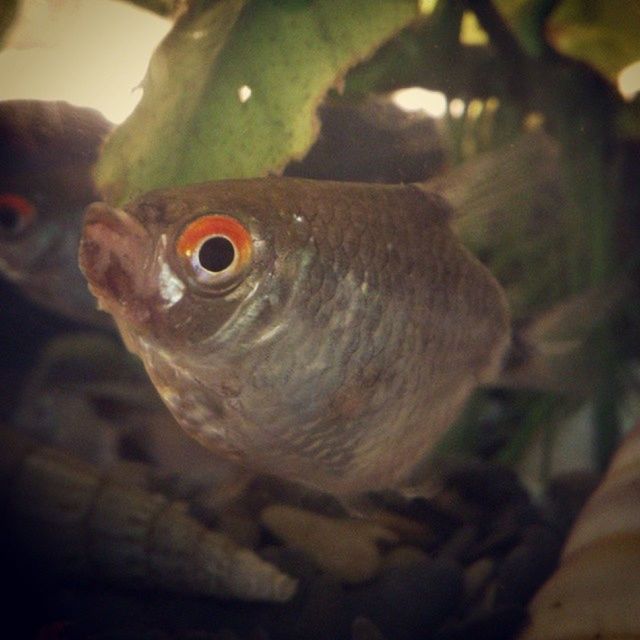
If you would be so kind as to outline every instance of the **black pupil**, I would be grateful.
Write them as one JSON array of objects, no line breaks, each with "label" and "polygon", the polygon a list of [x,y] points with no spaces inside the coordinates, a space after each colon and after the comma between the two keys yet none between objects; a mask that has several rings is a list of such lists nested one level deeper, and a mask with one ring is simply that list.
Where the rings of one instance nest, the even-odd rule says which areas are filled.
[{"label": "black pupil", "polygon": [[14,232],[18,229],[20,220],[20,215],[14,208],[4,205],[6,206],[0,206],[0,229],[4,231]]},{"label": "black pupil", "polygon": [[233,262],[235,255],[235,250],[233,245],[227,238],[219,236],[207,239],[200,248],[198,256],[200,264],[206,270],[212,272],[221,272],[230,266]]}]

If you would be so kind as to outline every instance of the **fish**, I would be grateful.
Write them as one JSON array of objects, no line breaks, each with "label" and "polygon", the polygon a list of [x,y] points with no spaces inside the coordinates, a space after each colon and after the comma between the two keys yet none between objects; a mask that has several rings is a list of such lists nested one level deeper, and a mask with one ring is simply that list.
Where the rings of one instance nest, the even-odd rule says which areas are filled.
[{"label": "fish", "polygon": [[97,111],[73,106],[64,102],[14,100],[0,102],[0,274],[12,282],[30,299],[40,306],[77,322],[113,331],[113,325],[109,317],[98,310],[77,266],[77,250],[79,242],[81,214],[86,206],[101,197],[90,173],[102,143],[114,126]]},{"label": "fish", "polygon": [[[4,143],[0,152],[0,203],[5,229],[0,235],[0,271],[34,301],[70,319],[102,329],[113,329],[111,318],[97,308],[78,269],[77,252],[83,207],[99,197],[90,173],[101,146],[113,127],[97,112],[63,103],[31,101],[0,102],[0,139]],[[463,176],[459,179],[457,170],[449,171],[428,186],[455,202],[457,209],[468,213],[476,222],[483,215],[491,219],[490,211],[509,209],[501,200],[497,184],[504,184],[503,200],[513,199],[513,193],[530,190],[536,183],[529,168],[551,166],[552,162],[539,162],[539,155],[548,156],[549,140],[526,138],[496,157],[481,160],[481,165],[463,165]],[[33,417],[40,408],[28,399],[32,389],[27,390],[20,421],[31,433],[35,430],[48,442],[63,438],[65,445],[82,446],[108,459],[116,455],[123,429],[121,422],[105,425],[99,419],[97,431],[88,436],[86,420],[81,430],[63,418],[67,410],[77,415],[78,406],[91,408],[92,401],[85,387],[68,385],[53,399],[49,388],[36,396],[51,404],[44,425]],[[154,420],[147,420],[142,449],[161,465],[172,468],[178,459],[192,460],[191,466],[205,467],[199,445],[188,440],[171,438],[173,423],[162,429],[154,429],[163,413],[156,410]],[[156,393],[150,390],[138,389],[152,401]],[[477,234],[478,224],[470,224],[471,234]],[[104,442],[111,443],[116,433],[116,445],[104,447]],[[492,186],[490,196],[485,187],[489,180]],[[222,466],[219,459],[211,462],[217,468]],[[508,174],[509,180],[500,182],[499,177]],[[478,214],[478,202],[485,211]]]},{"label": "fish", "polygon": [[182,428],[208,448],[249,468],[341,496],[410,485],[414,474],[479,385],[496,377],[511,345],[511,319],[505,292],[489,270],[470,253],[451,229],[452,211],[444,198],[420,185],[383,185],[270,177],[226,180],[156,190],[141,196],[121,209],[97,202],[86,210],[80,245],[79,264],[101,308],[112,315],[129,350],[139,356],[158,392]]}]

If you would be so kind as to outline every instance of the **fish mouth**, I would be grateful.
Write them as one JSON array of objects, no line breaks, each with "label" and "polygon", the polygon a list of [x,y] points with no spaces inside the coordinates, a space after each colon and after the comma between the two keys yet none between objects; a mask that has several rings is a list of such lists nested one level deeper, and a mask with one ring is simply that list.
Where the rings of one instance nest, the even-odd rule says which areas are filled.
[{"label": "fish mouth", "polygon": [[88,282],[90,290],[98,300],[100,308],[112,314],[115,318],[124,315],[127,320],[137,325],[143,324],[149,319],[150,311],[149,300],[151,291],[148,264],[151,257],[152,248],[150,235],[142,225],[124,210],[116,209],[102,203],[94,203],[86,209],[79,249],[79,265]]}]

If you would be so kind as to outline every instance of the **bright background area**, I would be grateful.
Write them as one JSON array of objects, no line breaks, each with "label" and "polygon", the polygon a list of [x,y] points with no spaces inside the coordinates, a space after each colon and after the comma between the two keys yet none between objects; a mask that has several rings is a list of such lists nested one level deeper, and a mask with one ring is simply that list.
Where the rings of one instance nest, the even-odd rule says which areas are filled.
[{"label": "bright background area", "polygon": [[[142,91],[138,88],[145,74],[151,54],[170,28],[171,21],[119,0],[23,0],[17,21],[9,36],[6,48],[0,52],[0,100],[25,98],[47,100],[64,100],[76,105],[96,108],[114,123],[120,123],[128,116],[140,99]],[[412,89],[395,93],[394,99],[399,106],[408,110],[420,110],[434,117],[442,117],[449,107],[451,115],[456,116],[454,100],[449,106],[443,94],[422,89]],[[618,78],[619,91],[628,99],[632,99],[640,88],[640,60],[621,72]],[[465,43],[465,26],[464,22],[460,38]],[[474,41],[466,44],[480,44]]]},{"label": "bright background area", "polygon": [[152,52],[171,26],[171,21],[123,2],[111,0],[24,0],[16,23],[9,36],[6,48],[0,51],[0,100],[25,98],[48,100],[64,100],[76,105],[97,108],[114,123],[119,123],[127,117],[139,100],[142,92],[136,89],[143,78]]}]

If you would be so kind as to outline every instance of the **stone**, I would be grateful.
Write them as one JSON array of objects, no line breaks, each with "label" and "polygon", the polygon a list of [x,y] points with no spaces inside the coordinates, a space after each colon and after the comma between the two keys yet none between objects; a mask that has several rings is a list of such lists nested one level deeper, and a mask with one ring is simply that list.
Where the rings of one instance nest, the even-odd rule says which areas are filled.
[{"label": "stone", "polygon": [[514,471],[507,467],[483,461],[479,460],[465,460],[451,465],[445,475],[445,486],[455,490],[465,501],[482,506],[483,510],[492,510],[503,507],[508,503],[529,503],[529,497]]},{"label": "stone", "polygon": [[477,610],[463,620],[450,622],[445,625],[433,636],[433,640],[511,640],[527,618],[525,608],[513,605],[503,607],[493,610]]},{"label": "stone", "polygon": [[468,524],[456,530],[453,534],[441,547],[438,553],[439,557],[448,558],[455,560],[461,560],[466,557],[474,546],[478,536],[478,527],[472,524]]},{"label": "stone", "polygon": [[465,601],[470,603],[478,599],[494,572],[496,563],[491,557],[484,557],[477,560],[466,568],[464,574],[464,593]]},{"label": "stone", "polygon": [[550,521],[554,523],[561,532],[568,532],[571,526],[584,505],[597,486],[600,479],[596,473],[586,470],[566,472],[555,477],[550,481],[546,489],[544,499],[544,507]]},{"label": "stone", "polygon": [[351,635],[351,640],[385,640],[383,634],[373,622],[367,618],[363,617],[358,617],[352,622]]},{"label": "stone", "polygon": [[548,528],[540,525],[525,529],[522,536],[523,542],[512,549],[500,566],[496,574],[496,588],[495,601],[496,605],[526,604],[536,591],[549,576],[557,564],[561,546],[561,541],[555,532]]},{"label": "stone", "polygon": [[284,546],[269,545],[260,549],[259,554],[266,561],[276,566],[282,571],[291,576],[303,580],[308,581],[317,576],[320,570],[310,557],[303,550]]},{"label": "stone", "polygon": [[429,555],[421,549],[413,546],[406,545],[404,546],[400,546],[393,549],[383,557],[382,564],[382,569],[390,567],[395,567],[409,565],[419,562],[429,561]]},{"label": "stone", "polygon": [[376,575],[380,567],[381,555],[378,545],[378,541],[393,542],[397,540],[396,534],[377,524],[365,521],[345,518],[333,518],[324,515],[282,504],[267,506],[261,513],[261,522],[271,533],[291,547],[303,550],[323,570],[342,582],[356,584],[369,580]]},{"label": "stone", "polygon": [[440,626],[444,620],[456,610],[462,593],[462,570],[456,563],[442,559],[415,562],[410,564],[386,567],[373,582],[353,590],[349,593],[350,609],[355,615],[369,618],[381,631],[384,635],[395,640],[410,640],[414,638],[423,638]]},{"label": "stone", "polygon": [[262,625],[269,637],[281,640],[335,640],[339,638],[348,638],[350,633],[350,617],[347,609],[344,588],[334,579],[327,575],[320,574],[307,582],[301,584],[297,594],[290,602],[282,606],[265,609]]}]

